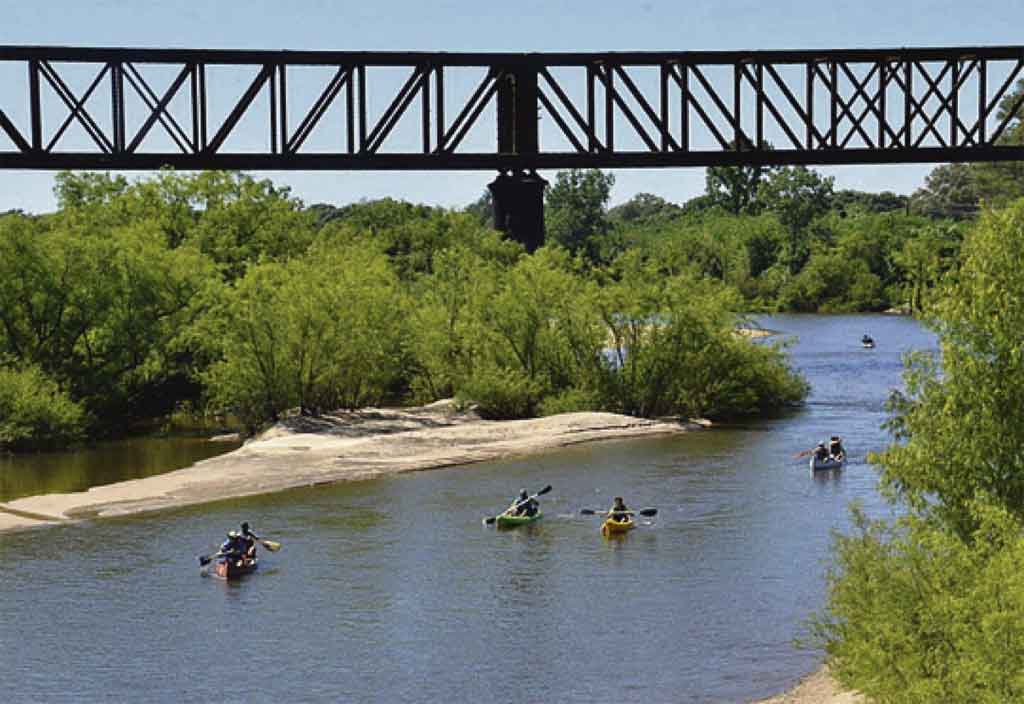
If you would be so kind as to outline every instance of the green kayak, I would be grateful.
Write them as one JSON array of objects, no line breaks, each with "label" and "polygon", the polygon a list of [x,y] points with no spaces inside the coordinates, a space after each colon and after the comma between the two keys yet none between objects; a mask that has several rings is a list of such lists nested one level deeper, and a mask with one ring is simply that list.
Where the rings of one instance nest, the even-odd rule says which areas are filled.
[{"label": "green kayak", "polygon": [[501,515],[496,518],[496,527],[501,528],[512,528],[536,522],[540,520],[544,515],[540,512],[532,516],[517,516]]}]

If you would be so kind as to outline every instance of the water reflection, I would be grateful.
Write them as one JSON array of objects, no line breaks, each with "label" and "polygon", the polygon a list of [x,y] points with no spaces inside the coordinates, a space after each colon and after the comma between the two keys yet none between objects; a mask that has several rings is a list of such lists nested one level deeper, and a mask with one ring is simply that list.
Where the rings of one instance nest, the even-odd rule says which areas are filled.
[{"label": "water reflection", "polygon": [[0,503],[31,495],[83,491],[93,486],[146,477],[189,466],[196,462],[238,448],[239,442],[211,442],[203,438],[191,437],[153,437],[149,438],[132,438],[69,451],[29,454],[0,454]]}]

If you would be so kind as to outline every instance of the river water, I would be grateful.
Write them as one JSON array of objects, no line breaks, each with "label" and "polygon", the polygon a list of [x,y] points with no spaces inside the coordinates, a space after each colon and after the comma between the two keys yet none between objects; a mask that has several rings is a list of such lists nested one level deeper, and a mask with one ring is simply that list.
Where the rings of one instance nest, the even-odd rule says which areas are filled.
[{"label": "river water", "polygon": [[[783,691],[820,663],[821,653],[795,647],[809,613],[821,607],[831,530],[848,527],[847,503],[858,498],[871,516],[887,513],[864,455],[886,445],[884,401],[900,380],[902,352],[936,347],[934,337],[909,318],[883,316],[778,316],[759,322],[795,339],[790,354],[814,387],[806,407],[778,418],[669,438],[592,444],[520,459],[323,487],[44,530],[0,535],[0,701],[295,702],[551,701],[741,702]],[[193,556],[214,549],[225,531],[242,520],[285,546],[278,554],[265,553],[259,573],[234,584],[200,576]],[[481,525],[481,518],[502,508],[521,486],[533,491],[550,482],[555,489],[541,501],[546,520],[523,530],[499,532]],[[602,539],[597,519],[578,516],[580,507],[606,507],[617,493],[632,506],[657,506],[658,518],[621,539]],[[793,454],[836,432],[842,434],[851,459],[843,472],[814,477]],[[865,331],[874,335],[878,348],[863,351],[858,340]]]}]

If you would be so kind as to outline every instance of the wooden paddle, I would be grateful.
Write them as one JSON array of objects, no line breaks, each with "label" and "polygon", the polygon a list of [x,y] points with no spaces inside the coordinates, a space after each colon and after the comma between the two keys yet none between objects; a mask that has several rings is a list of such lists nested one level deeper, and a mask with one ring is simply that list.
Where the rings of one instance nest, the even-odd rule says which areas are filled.
[{"label": "wooden paddle", "polygon": [[507,514],[511,511],[518,511],[520,507],[528,503],[532,500],[551,491],[553,486],[547,485],[536,493],[524,500],[519,501],[514,505],[498,516],[487,517],[482,521],[486,525],[491,525],[495,523],[499,516]]},{"label": "wooden paddle", "polygon": [[223,553],[219,552],[204,556],[198,556],[198,561],[200,566],[204,566],[209,564],[210,562],[219,557],[223,556]]},{"label": "wooden paddle", "polygon": [[579,512],[583,515],[597,515],[606,516],[612,513],[621,514],[630,514],[628,515],[638,514],[645,517],[652,517],[658,514],[658,508],[644,508],[637,511],[628,510],[624,511],[613,511],[599,510],[584,508]]},{"label": "wooden paddle", "polygon": [[277,552],[282,548],[282,544],[279,542],[266,539],[250,534],[250,536],[266,549],[272,552]]}]

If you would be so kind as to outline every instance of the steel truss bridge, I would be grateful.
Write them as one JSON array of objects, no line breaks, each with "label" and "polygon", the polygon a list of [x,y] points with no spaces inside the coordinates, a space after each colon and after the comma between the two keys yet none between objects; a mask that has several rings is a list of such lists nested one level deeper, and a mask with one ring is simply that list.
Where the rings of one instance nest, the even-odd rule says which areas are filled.
[{"label": "steel truss bridge", "polygon": [[536,169],[667,167],[767,164],[822,165],[924,162],[1024,160],[1024,148],[1000,142],[1024,101],[1013,89],[1024,71],[1024,46],[800,51],[581,53],[415,53],[264,51],[0,46],[0,168],[134,170],[159,168],[273,170],[497,170],[502,174],[493,186],[497,224],[517,235],[536,226],[543,183]]}]

